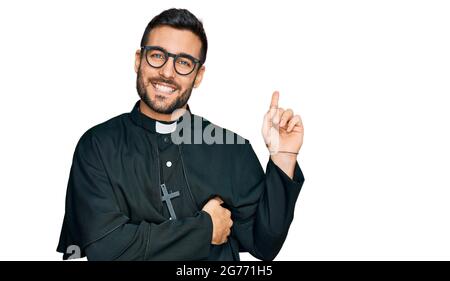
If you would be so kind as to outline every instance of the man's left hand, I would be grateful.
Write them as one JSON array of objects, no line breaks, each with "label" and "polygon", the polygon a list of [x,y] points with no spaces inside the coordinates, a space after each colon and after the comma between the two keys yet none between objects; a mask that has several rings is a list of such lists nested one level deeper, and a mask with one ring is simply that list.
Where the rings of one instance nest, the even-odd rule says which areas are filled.
[{"label": "man's left hand", "polygon": [[279,96],[279,92],[275,91],[272,96],[270,107],[268,111],[265,115],[262,130],[264,140],[271,154],[272,155],[280,153],[288,153],[297,154],[299,151],[303,143],[304,130],[301,118],[299,115],[294,115],[293,109],[285,109],[278,107]]},{"label": "man's left hand", "polygon": [[297,155],[303,143],[304,130],[301,118],[299,115],[294,115],[293,109],[285,109],[278,107],[279,92],[275,91],[272,96],[270,107],[264,118],[262,129],[264,140],[270,152],[272,161],[287,175],[292,179],[294,173]]}]

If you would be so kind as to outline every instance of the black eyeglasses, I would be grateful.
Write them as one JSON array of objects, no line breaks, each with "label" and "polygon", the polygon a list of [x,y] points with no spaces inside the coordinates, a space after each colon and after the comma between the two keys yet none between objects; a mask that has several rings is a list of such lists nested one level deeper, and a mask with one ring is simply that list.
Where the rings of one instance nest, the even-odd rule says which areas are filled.
[{"label": "black eyeglasses", "polygon": [[193,57],[187,54],[182,53],[180,54],[176,54],[170,53],[162,47],[156,46],[142,46],[141,49],[145,51],[145,58],[149,65],[155,68],[161,68],[168,61],[169,57],[173,57],[174,68],[177,73],[181,75],[187,75],[193,72],[197,64],[199,64],[200,60]]}]

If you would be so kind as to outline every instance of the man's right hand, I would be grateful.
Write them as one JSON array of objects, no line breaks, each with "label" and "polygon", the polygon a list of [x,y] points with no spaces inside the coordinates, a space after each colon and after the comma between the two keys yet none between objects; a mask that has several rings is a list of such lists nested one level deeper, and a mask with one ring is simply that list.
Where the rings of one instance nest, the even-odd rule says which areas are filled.
[{"label": "man's right hand", "polygon": [[221,206],[222,203],[223,205],[223,201],[220,197],[216,197],[209,200],[205,205],[202,210],[206,212],[211,216],[213,225],[212,244],[215,245],[219,245],[227,242],[227,237],[230,235],[233,222],[231,219],[231,212],[227,209]]}]

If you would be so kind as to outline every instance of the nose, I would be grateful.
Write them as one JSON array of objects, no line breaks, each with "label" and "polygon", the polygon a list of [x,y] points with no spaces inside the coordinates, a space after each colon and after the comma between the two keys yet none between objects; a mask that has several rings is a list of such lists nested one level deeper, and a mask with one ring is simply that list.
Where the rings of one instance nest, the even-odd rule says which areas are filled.
[{"label": "nose", "polygon": [[174,78],[175,73],[174,64],[174,58],[171,57],[170,56],[164,65],[164,66],[160,68],[160,75],[166,78]]}]

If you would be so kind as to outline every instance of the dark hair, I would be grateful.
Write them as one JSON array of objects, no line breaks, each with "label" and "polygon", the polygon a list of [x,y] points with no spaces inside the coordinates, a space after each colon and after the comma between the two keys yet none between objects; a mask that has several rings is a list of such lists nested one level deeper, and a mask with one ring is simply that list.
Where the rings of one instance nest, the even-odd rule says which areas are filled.
[{"label": "dark hair", "polygon": [[162,12],[151,20],[147,26],[144,32],[141,42],[141,47],[145,45],[147,41],[150,31],[154,28],[162,25],[166,25],[170,26],[174,28],[188,30],[192,32],[197,35],[200,39],[202,44],[201,51],[201,57],[199,58],[202,64],[206,61],[207,47],[207,39],[206,34],[204,30],[202,22],[198,20],[196,16],[186,9],[180,9],[172,8]]}]

